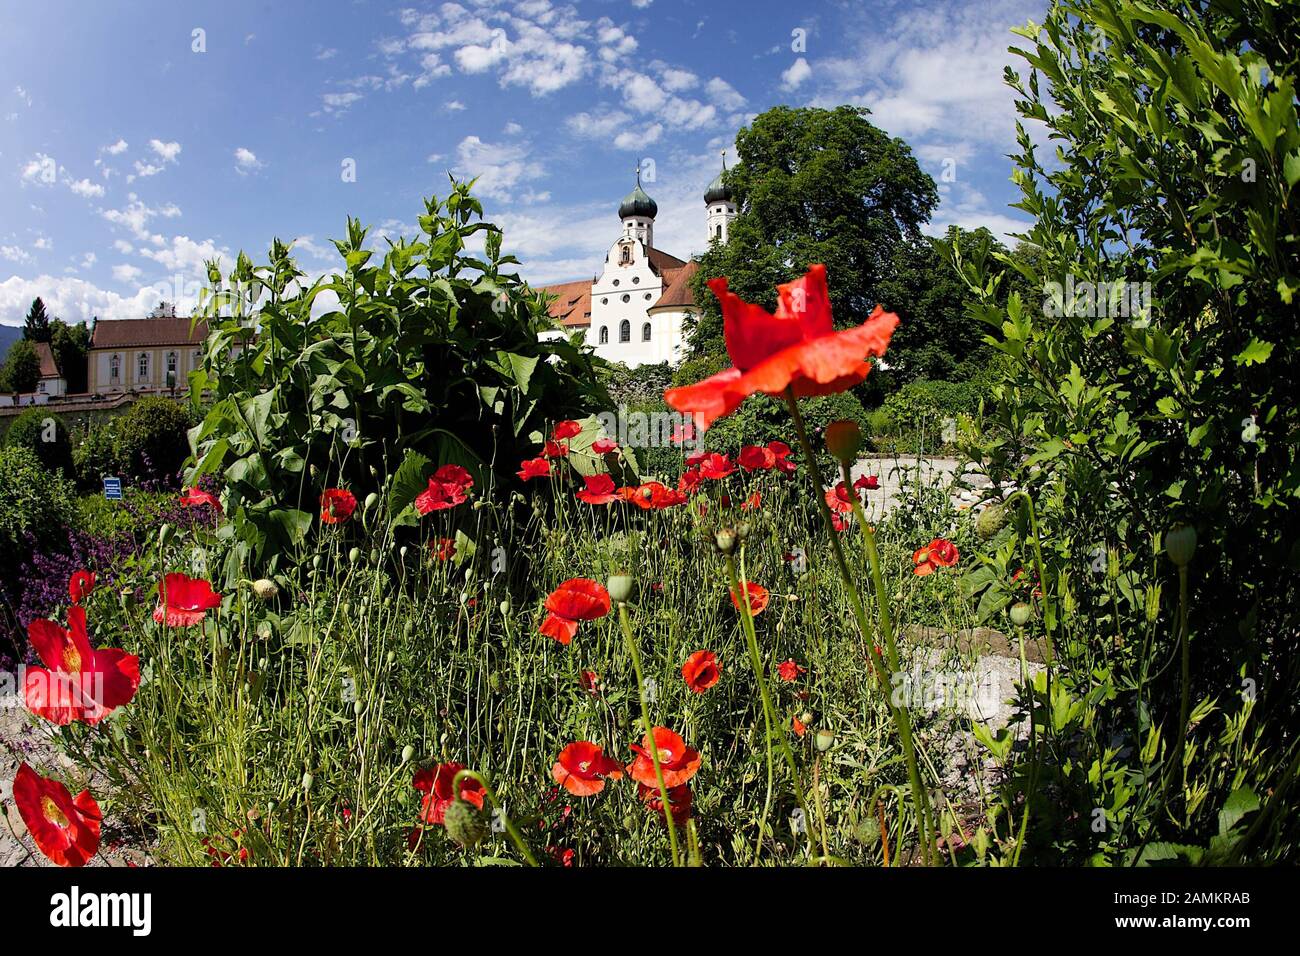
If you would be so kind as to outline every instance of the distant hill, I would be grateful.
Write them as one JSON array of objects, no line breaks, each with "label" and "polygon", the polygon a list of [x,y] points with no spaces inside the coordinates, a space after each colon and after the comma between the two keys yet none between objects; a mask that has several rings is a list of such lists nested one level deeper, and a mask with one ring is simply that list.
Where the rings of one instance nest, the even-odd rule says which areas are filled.
[{"label": "distant hill", "polygon": [[23,330],[21,326],[12,326],[0,324],[0,362],[2,362],[8,350],[12,343],[22,338]]}]

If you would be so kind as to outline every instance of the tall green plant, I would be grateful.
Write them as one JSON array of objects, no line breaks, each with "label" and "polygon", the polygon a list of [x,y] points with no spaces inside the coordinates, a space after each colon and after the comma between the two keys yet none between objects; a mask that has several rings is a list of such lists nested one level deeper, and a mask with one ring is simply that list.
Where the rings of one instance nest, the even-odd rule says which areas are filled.
[{"label": "tall green plant", "polygon": [[[518,260],[502,253],[502,232],[482,219],[482,207],[466,183],[454,182],[447,198],[426,200],[417,240],[398,239],[381,252],[367,246],[367,230],[350,218],[345,239],[334,241],[342,261],[340,271],[310,282],[292,260],[290,246],[275,240],[267,264],[256,266],[242,253],[227,277],[211,262],[205,309],[210,329],[204,366],[191,377],[191,394],[212,393],[213,405],[203,422],[189,433],[194,457],[189,480],[213,473],[224,481],[239,556],[268,572],[312,530],[322,489],[335,485],[364,492],[389,486],[399,513],[437,466],[452,462],[469,469],[478,487],[507,484],[522,457],[531,457],[548,423],[610,405],[590,353],[563,340],[540,341],[539,334],[551,328],[544,303],[512,269]],[[484,253],[480,259],[466,248],[481,236]]]}]

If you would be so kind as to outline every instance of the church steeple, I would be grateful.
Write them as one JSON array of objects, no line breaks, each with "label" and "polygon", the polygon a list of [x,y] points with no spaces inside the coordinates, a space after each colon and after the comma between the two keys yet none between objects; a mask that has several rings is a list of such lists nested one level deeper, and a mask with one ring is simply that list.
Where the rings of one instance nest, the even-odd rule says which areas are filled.
[{"label": "church steeple", "polygon": [[618,209],[619,216],[627,233],[641,240],[647,248],[652,247],[653,231],[653,222],[658,210],[657,204],[643,189],[641,183],[641,164],[638,159],[636,170],[636,183],[634,188],[623,200]]},{"label": "church steeple", "polygon": [[725,244],[729,237],[729,226],[737,211],[733,201],[731,189],[724,181],[726,171],[726,150],[722,150],[722,170],[709,185],[704,194],[704,199],[707,209],[708,242],[718,241]]}]

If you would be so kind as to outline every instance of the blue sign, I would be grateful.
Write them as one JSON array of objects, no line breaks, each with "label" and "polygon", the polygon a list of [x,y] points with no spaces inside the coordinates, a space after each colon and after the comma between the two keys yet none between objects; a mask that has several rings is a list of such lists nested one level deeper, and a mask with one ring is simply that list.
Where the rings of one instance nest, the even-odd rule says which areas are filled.
[{"label": "blue sign", "polygon": [[104,497],[108,500],[121,500],[123,496],[122,489],[121,479],[117,477],[103,477],[103,485]]}]

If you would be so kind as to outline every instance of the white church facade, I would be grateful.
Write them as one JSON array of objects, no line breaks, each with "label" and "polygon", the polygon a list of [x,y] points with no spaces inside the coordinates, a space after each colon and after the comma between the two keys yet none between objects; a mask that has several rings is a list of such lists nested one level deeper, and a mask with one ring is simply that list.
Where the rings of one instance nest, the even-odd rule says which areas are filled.
[{"label": "white church facade", "polygon": [[[682,260],[654,246],[654,224],[658,209],[654,200],[643,190],[638,173],[637,184],[619,206],[622,233],[609,249],[601,273],[591,279],[545,286],[539,290],[552,297],[548,311],[560,328],[542,335],[546,338],[564,337],[580,330],[599,357],[632,366],[665,362],[676,365],[686,354],[686,321],[698,311],[689,285],[698,268],[698,262]],[[736,207],[720,173],[704,193],[709,241],[726,242]]]}]

